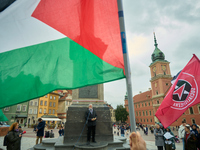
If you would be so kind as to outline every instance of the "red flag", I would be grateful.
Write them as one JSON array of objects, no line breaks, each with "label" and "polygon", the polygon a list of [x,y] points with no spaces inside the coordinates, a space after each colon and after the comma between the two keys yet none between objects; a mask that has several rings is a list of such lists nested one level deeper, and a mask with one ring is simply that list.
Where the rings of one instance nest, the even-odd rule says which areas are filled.
[{"label": "red flag", "polygon": [[191,59],[181,72],[165,97],[163,101],[155,114],[157,118],[158,118],[165,128],[172,124],[175,121],[189,108],[194,105],[198,103],[200,103],[200,94],[199,90],[200,86],[200,61],[196,55],[193,55],[192,59]]}]

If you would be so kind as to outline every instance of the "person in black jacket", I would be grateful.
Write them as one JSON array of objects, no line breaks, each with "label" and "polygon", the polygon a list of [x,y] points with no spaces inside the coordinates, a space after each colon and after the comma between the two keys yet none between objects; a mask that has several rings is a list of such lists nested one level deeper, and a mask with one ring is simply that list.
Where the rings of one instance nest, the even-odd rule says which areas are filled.
[{"label": "person in black jacket", "polygon": [[38,141],[40,137],[40,144],[42,141],[42,139],[44,135],[45,121],[44,121],[40,118],[38,119],[39,123],[36,129],[37,135],[36,144],[37,146],[38,142]]},{"label": "person in black jacket", "polygon": [[20,134],[19,129],[18,130],[19,124],[16,122],[14,123],[10,126],[9,131],[7,137],[8,142],[7,149],[8,150],[20,150],[21,148],[21,140],[22,134]]},{"label": "person in black jacket", "polygon": [[87,121],[88,130],[87,133],[87,143],[89,146],[91,134],[92,131],[92,142],[96,143],[95,138],[95,136],[96,123],[97,115],[95,109],[94,111],[92,104],[89,104],[89,106],[85,114],[85,118]]}]

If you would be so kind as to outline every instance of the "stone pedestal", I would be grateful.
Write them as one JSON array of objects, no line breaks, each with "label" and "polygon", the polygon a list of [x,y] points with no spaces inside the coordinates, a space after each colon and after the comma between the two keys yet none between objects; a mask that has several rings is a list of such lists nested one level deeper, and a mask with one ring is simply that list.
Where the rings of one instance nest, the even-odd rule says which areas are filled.
[{"label": "stone pedestal", "polygon": [[[87,141],[87,125],[85,125],[86,121],[85,118],[85,113],[88,107],[88,104],[73,104],[68,108],[67,115],[67,120],[65,124],[65,130],[64,139],[64,143],[68,143],[72,144],[73,143],[75,144],[79,138],[80,135],[83,129],[83,131],[82,135],[80,138],[79,143],[86,143]],[[96,133],[95,140],[98,142],[102,142],[104,141],[109,142],[113,141],[112,126],[111,120],[109,107],[104,104],[93,104],[93,107],[97,114],[97,118]]]}]

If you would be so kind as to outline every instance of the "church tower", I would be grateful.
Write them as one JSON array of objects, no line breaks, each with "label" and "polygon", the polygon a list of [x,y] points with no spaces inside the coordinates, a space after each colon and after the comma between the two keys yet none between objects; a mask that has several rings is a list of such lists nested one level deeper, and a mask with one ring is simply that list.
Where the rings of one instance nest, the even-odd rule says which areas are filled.
[{"label": "church tower", "polygon": [[[164,98],[166,94],[170,87],[172,78],[171,75],[169,64],[169,62],[165,59],[165,55],[164,54],[158,47],[156,37],[154,32],[154,39],[155,45],[154,43],[155,49],[152,55],[151,56],[152,62],[149,67],[150,67],[151,77],[151,81],[150,79],[152,91],[152,100],[154,111],[154,116],[157,110]],[[155,118],[155,122],[157,122],[158,121],[156,117]]]}]

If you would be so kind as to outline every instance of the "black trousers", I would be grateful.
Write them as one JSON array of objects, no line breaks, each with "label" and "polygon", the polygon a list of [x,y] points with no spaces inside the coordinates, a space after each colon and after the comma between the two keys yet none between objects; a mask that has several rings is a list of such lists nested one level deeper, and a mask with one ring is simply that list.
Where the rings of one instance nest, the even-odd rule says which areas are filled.
[{"label": "black trousers", "polygon": [[163,146],[157,146],[158,150],[163,150]]},{"label": "black trousers", "polygon": [[92,140],[94,143],[95,139],[95,132],[96,126],[90,126],[88,127],[87,136],[87,141],[90,142],[91,133],[92,131]]}]

